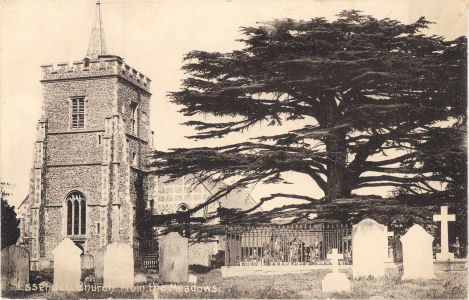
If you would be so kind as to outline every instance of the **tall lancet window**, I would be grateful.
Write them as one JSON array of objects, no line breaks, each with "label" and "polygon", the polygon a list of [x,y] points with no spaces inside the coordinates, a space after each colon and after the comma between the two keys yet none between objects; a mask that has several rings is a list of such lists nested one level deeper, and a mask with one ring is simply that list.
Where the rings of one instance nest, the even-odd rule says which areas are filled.
[{"label": "tall lancet window", "polygon": [[78,235],[79,233],[79,220],[80,220],[79,216],[80,210],[79,205],[79,201],[75,200],[73,202],[74,213],[73,220],[73,226],[74,230],[73,233],[74,235]]},{"label": "tall lancet window", "polygon": [[81,210],[80,215],[80,225],[81,234],[86,234],[86,204],[84,200],[84,199],[80,201]]},{"label": "tall lancet window", "polygon": [[70,200],[67,200],[67,235],[72,235],[72,204]]},{"label": "tall lancet window", "polygon": [[86,234],[86,203],[85,198],[82,193],[76,191],[69,194],[66,199],[67,211],[67,235],[82,235]]}]

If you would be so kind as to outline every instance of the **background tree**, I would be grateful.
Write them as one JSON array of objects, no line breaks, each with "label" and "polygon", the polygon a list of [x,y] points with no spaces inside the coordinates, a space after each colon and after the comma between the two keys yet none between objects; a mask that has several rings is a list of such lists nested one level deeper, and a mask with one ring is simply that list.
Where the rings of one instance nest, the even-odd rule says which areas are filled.
[{"label": "background tree", "polygon": [[16,213],[13,206],[9,205],[6,198],[8,195],[2,186],[7,183],[2,182],[0,187],[1,205],[1,250],[11,245],[14,245],[18,239],[20,235],[20,231],[18,225],[19,227],[20,220],[16,218]]},{"label": "background tree", "polygon": [[[398,189],[396,192],[396,198],[401,203],[412,203],[416,205],[423,203],[428,206],[448,205],[450,212],[456,214],[456,222],[449,222],[449,235],[450,241],[454,241],[457,236],[462,246],[467,244],[467,140],[466,117],[463,113],[452,125],[445,128],[436,127],[431,129],[427,138],[423,141],[413,141],[413,145],[419,152],[418,156],[415,161],[411,161],[407,163],[407,167],[412,167],[416,164],[421,165],[422,172],[430,172],[437,176],[445,179],[440,182],[447,182],[442,188],[436,189],[430,185],[427,186],[428,191],[424,193],[418,193],[412,190],[404,189]],[[440,243],[439,234],[434,234],[436,242]],[[429,229],[430,232],[437,230],[436,226],[433,230]],[[465,253],[467,249],[463,248],[462,252]]]},{"label": "background tree", "polygon": [[[198,118],[185,124],[194,127],[199,133],[189,138],[204,139],[223,137],[234,132],[242,132],[259,123],[280,127],[285,121],[297,120],[301,127],[278,135],[261,136],[246,142],[211,148],[205,147],[154,152],[154,174],[169,175],[172,180],[187,174],[197,174],[199,181],[209,180],[216,182],[229,180],[233,182],[187,213],[191,213],[229,193],[231,190],[260,182],[283,182],[282,174],[288,170],[308,175],[324,193],[324,198],[318,199],[296,195],[275,194],[260,201],[265,201],[280,197],[300,198],[324,208],[342,198],[350,197],[355,189],[374,187],[394,187],[412,194],[429,194],[437,192],[436,183],[449,188],[457,183],[446,174],[452,166],[438,169],[426,155],[432,151],[436,138],[466,115],[466,40],[464,36],[448,42],[441,37],[421,34],[430,22],[423,17],[408,25],[388,18],[379,20],[355,10],[341,12],[336,20],[330,22],[323,18],[314,18],[308,21],[278,20],[255,27],[242,28],[244,48],[228,53],[193,51],[186,55],[184,69],[188,74],[181,91],[171,93],[172,102],[181,105],[183,115]],[[216,117],[218,122],[201,121],[199,116],[207,114]],[[466,152],[462,152],[462,158],[466,161]],[[460,130],[465,134],[465,125]]]}]

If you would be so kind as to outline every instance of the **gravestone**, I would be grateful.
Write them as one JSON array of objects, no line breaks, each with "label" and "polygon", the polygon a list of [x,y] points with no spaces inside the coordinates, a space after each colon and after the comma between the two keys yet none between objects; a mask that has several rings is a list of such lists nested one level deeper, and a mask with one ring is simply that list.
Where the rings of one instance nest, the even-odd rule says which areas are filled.
[{"label": "gravestone", "polygon": [[159,269],[160,279],[164,282],[188,282],[188,239],[181,236],[177,232],[172,232],[162,238],[159,249]]},{"label": "gravestone", "polygon": [[353,278],[357,278],[361,276],[373,276],[377,277],[384,276],[385,272],[385,263],[388,258],[388,238],[389,234],[387,230],[387,226],[382,225],[371,219],[365,219],[353,226],[352,241]]},{"label": "gravestone", "polygon": [[434,278],[433,259],[432,245],[433,241],[433,237],[428,233],[421,226],[416,224],[411,227],[404,236],[401,237],[403,253],[403,274],[402,279],[420,279],[418,278],[429,279]]},{"label": "gravestone", "polygon": [[38,263],[37,261],[38,269],[41,270],[48,269],[53,267],[52,264],[51,260],[48,258],[39,258]]},{"label": "gravestone", "polygon": [[135,274],[134,279],[134,283],[138,285],[145,284],[147,282],[147,278],[145,274],[140,273],[136,273],[138,274]]},{"label": "gravestone", "polygon": [[448,215],[448,206],[441,206],[441,214],[439,215],[433,215],[433,221],[437,221],[441,222],[441,251],[440,253],[436,253],[436,259],[441,261],[444,260],[450,260],[454,259],[454,254],[449,252],[448,241],[448,222],[453,221],[455,221],[455,215],[453,214]]},{"label": "gravestone", "polygon": [[122,243],[114,242],[115,243],[108,244],[104,253],[103,288],[132,288],[134,285],[134,264],[133,249],[130,245]]},{"label": "gravestone", "polygon": [[322,282],[322,292],[350,292],[350,282],[345,273],[340,273],[338,269],[338,260],[343,258],[343,254],[338,254],[337,248],[331,249],[331,254],[327,254],[327,258],[331,260],[332,266],[332,273],[327,273]]},{"label": "gravestone", "polygon": [[92,255],[88,254],[83,254],[81,257],[81,266],[82,270],[94,269],[94,258]]},{"label": "gravestone", "polygon": [[396,262],[401,262],[403,261],[402,254],[402,244],[399,236],[397,236],[392,239],[391,243],[393,251],[393,261]]},{"label": "gravestone", "polygon": [[68,238],[64,238],[52,252],[54,259],[53,287],[55,290],[66,291],[80,291],[81,287],[80,283],[81,277],[81,258],[80,256],[82,251],[73,241]]},{"label": "gravestone", "polygon": [[94,265],[95,277],[98,282],[102,282],[103,281],[104,269],[104,254],[106,249],[105,245],[104,247],[100,248],[94,257]]},{"label": "gravestone", "polygon": [[387,227],[385,226],[386,231],[385,232],[386,236],[386,241],[383,245],[384,248],[386,253],[386,262],[392,262],[393,260],[393,251],[392,247],[390,247],[389,239],[387,237],[391,237],[391,239],[394,235],[394,233],[393,232],[389,232],[387,231]]},{"label": "gravestone", "polygon": [[1,282],[3,291],[10,290],[16,290],[23,289],[25,285],[29,283],[29,261],[30,257],[29,253],[25,248],[15,245],[11,245],[1,251]]},{"label": "gravestone", "polygon": [[196,275],[190,274],[189,274],[188,278],[188,282],[192,284],[196,284],[198,279]]}]

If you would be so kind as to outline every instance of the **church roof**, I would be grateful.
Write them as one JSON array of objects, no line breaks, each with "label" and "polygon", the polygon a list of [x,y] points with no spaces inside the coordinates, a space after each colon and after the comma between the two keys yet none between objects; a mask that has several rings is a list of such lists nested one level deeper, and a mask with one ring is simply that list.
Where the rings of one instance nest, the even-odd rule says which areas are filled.
[{"label": "church roof", "polygon": [[23,206],[23,204],[27,203],[27,202],[29,198],[29,194],[27,195],[26,196],[22,201],[18,207],[18,209],[21,209]]},{"label": "church roof", "polygon": [[96,3],[95,16],[90,38],[87,54],[87,58],[91,59],[95,59],[99,56],[108,54],[105,40],[104,33],[102,18],[100,1],[98,0]]}]

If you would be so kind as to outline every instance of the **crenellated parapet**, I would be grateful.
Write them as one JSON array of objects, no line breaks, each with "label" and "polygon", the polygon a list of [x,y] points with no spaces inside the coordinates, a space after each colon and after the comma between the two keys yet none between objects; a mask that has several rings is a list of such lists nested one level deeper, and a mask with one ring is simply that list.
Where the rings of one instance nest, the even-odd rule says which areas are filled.
[{"label": "crenellated parapet", "polygon": [[94,60],[90,60],[86,58],[83,60],[71,62],[63,62],[54,64],[42,65],[41,67],[43,71],[43,81],[61,80],[68,79],[84,78],[108,76],[116,75],[121,77],[138,86],[149,93],[151,80],[150,79],[135,69],[126,64],[123,59],[117,56],[99,56],[99,58]]}]

